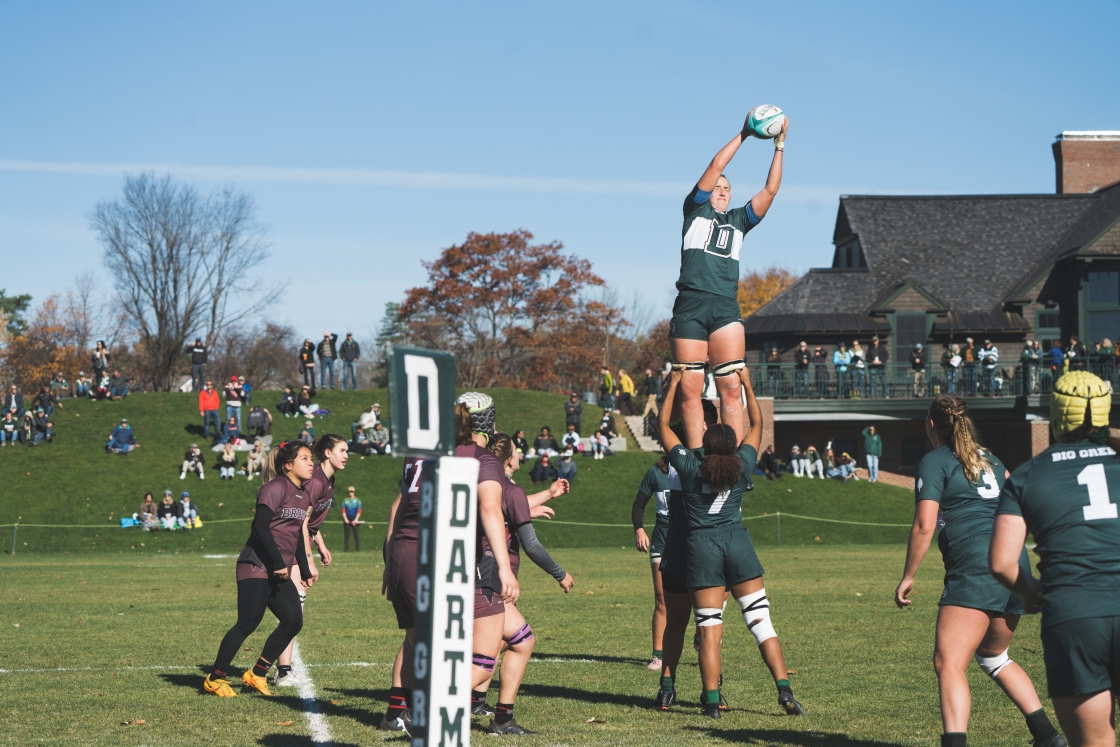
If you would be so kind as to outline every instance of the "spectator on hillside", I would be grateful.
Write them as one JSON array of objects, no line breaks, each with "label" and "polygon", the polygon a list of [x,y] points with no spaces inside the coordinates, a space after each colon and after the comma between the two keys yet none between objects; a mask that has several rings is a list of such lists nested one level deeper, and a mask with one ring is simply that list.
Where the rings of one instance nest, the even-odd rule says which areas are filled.
[{"label": "spectator on hillside", "polygon": [[823,462],[820,453],[815,446],[809,445],[805,453],[805,459],[807,476],[812,480],[814,476],[815,471],[820,479],[825,479]]},{"label": "spectator on hillside", "polygon": [[92,358],[93,377],[95,381],[99,381],[108,373],[111,357],[108,349],[104,341],[98,340]]},{"label": "spectator on hillside", "polygon": [[123,374],[118,370],[114,370],[110,378],[109,393],[110,399],[120,401],[129,395],[129,389],[128,384],[130,380],[128,376]]},{"label": "spectator on hillside", "polygon": [[238,462],[237,455],[231,443],[226,443],[218,458],[217,463],[220,473],[220,479],[234,479],[236,469]]},{"label": "spectator on hillside", "polygon": [[26,446],[33,446],[34,426],[34,414],[30,411],[26,411],[23,417],[20,421],[20,439]]},{"label": "spectator on hillside", "polygon": [[574,426],[576,433],[581,432],[581,416],[583,411],[582,404],[577,393],[572,391],[570,398],[564,405],[566,425]]},{"label": "spectator on hillside", "polygon": [[145,531],[153,531],[158,529],[158,515],[157,517],[158,505],[154,502],[152,492],[146,493],[137,513],[137,519]]},{"label": "spectator on hillside", "polygon": [[634,415],[633,404],[633,397],[636,392],[634,382],[624,369],[620,368],[618,372],[618,384],[620,392],[619,401],[617,406],[620,414],[628,416]]},{"label": "spectator on hillside", "polygon": [[39,409],[42,409],[47,415],[51,415],[56,404],[61,408],[63,406],[56,401],[50,390],[46,387],[40,387],[39,391],[34,398],[34,406]]},{"label": "spectator on hillside", "polygon": [[197,444],[192,443],[186,452],[184,458],[181,468],[180,480],[184,480],[188,472],[197,472],[200,480],[204,480],[204,461],[202,453]]},{"label": "spectator on hillside", "polygon": [[878,470],[879,462],[882,452],[882,439],[878,434],[875,426],[868,426],[861,431],[864,439],[864,448],[868,471],[868,475],[869,481],[873,483],[878,481]]},{"label": "spectator on hillside", "polygon": [[814,349],[812,360],[814,367],[818,398],[823,400],[827,395],[828,385],[830,376],[828,369],[828,357],[825,349],[819,346]]},{"label": "spectator on hillside", "polygon": [[962,395],[967,396],[975,396],[977,391],[976,386],[976,365],[979,359],[978,352],[974,345],[974,338],[968,337],[964,347],[960,349],[959,353],[962,360],[961,363]]},{"label": "spectator on hillside", "polygon": [[644,388],[647,398],[645,408],[642,414],[643,418],[648,417],[651,412],[657,417],[659,410],[658,403],[660,395],[660,376],[654,372],[651,368],[647,368],[645,372],[645,379],[643,383]]},{"label": "spectator on hillside", "polygon": [[362,458],[370,455],[373,451],[368,437],[365,432],[358,428],[354,428],[352,434],[352,438],[349,444],[349,450],[351,454],[357,454]]},{"label": "spectator on hillside", "polygon": [[204,421],[204,438],[210,439],[210,426],[213,425],[215,437],[219,436],[221,429],[221,423],[219,415],[220,398],[211,381],[207,380],[198,395],[199,409]]},{"label": "spectator on hillside", "polygon": [[291,386],[285,386],[280,398],[278,409],[286,417],[291,417],[299,412],[296,403],[296,397]]},{"label": "spectator on hillside", "polygon": [[239,443],[242,437],[240,428],[235,417],[231,415],[226,422],[220,437],[215,446],[228,444],[235,445]]},{"label": "spectator on hillside", "polygon": [[614,379],[607,367],[603,365],[600,369],[599,402],[599,406],[607,410],[614,410],[613,394],[615,387]]},{"label": "spectator on hillside", "polygon": [[263,470],[268,454],[262,441],[257,441],[254,445],[253,450],[248,454],[246,462],[246,474],[248,480],[252,480],[254,474],[260,474]]},{"label": "spectator on hillside", "polygon": [[773,443],[767,447],[767,449],[760,455],[755,468],[755,474],[762,475],[773,482],[782,476],[782,465],[775,456]]},{"label": "spectator on hillside", "polygon": [[1105,337],[1101,342],[1100,355],[1100,361],[1098,365],[1099,376],[1106,381],[1112,381],[1115,374],[1116,366],[1116,351],[1110,339]]},{"label": "spectator on hillside", "polygon": [[309,386],[314,386],[315,352],[315,347],[313,342],[308,337],[305,341],[299,352],[299,368],[303,383]]},{"label": "spectator on hillside", "polygon": [[572,453],[566,452],[558,457],[555,463],[557,478],[566,480],[570,484],[574,484],[574,480],[578,471],[578,466],[576,462],[572,457]]},{"label": "spectator on hillside", "polygon": [[14,445],[19,440],[19,421],[14,417],[10,411],[5,411],[2,420],[0,420],[0,446],[5,446],[10,443]]},{"label": "spectator on hillside", "polygon": [[231,375],[229,380],[224,387],[224,394],[226,402],[225,409],[225,419],[227,420],[231,417],[235,418],[239,428],[242,426],[241,412],[242,406],[242,390],[240,385],[236,376]]},{"label": "spectator on hillside", "polygon": [[341,510],[344,527],[344,553],[349,551],[351,535],[353,536],[355,553],[360,551],[360,541],[359,537],[360,519],[362,508],[362,503],[356,496],[356,492],[354,486],[348,486],[347,491],[347,497],[341,502]]},{"label": "spectator on hillside", "polygon": [[1021,367],[1021,379],[1023,383],[1023,392],[1033,394],[1038,393],[1036,389],[1038,382],[1041,359],[1041,351],[1035,347],[1037,341],[1027,340],[1020,355]]},{"label": "spectator on hillside", "polygon": [[201,337],[197,337],[190,349],[191,361],[191,375],[192,391],[200,392],[206,377],[205,368],[208,361],[208,352],[206,347],[203,343]]},{"label": "spectator on hillside", "polygon": [[334,363],[338,356],[336,344],[338,335],[332,334],[328,331],[324,331],[324,338],[318,345],[316,350],[320,364],[320,388],[327,388],[327,372],[330,371],[330,383],[329,388],[333,390],[335,386],[335,378]]},{"label": "spectator on hillside", "polygon": [[74,397],[87,397],[92,396],[92,389],[94,384],[83,372],[79,372],[78,378],[74,381]]},{"label": "spectator on hillside", "polygon": [[534,485],[539,485],[543,483],[550,484],[557,479],[557,471],[550,461],[550,454],[544,453],[537,461],[529,474]]},{"label": "spectator on hillside", "polygon": [[851,358],[844,342],[840,341],[834,353],[832,359],[833,365],[835,369],[837,382],[837,398],[843,398],[847,397],[848,372]]},{"label": "spectator on hillside", "polygon": [[352,333],[347,332],[344,342],[339,347],[339,355],[343,361],[342,368],[342,390],[347,390],[347,376],[349,375],[351,383],[351,390],[357,390],[356,366],[360,356],[360,346],[353,338]]},{"label": "spectator on hillside", "polygon": [[374,426],[379,420],[378,416],[374,413],[374,408],[371,406],[361,413],[358,419],[356,426],[357,431],[363,433],[367,439],[372,431]]},{"label": "spectator on hillside", "polygon": [[[253,443],[261,443],[267,448],[271,448],[272,438],[272,430],[273,418],[270,412],[265,408],[260,408],[256,411],[263,417],[259,419],[259,424],[252,427]],[[252,410],[249,417],[251,427],[256,415]]]},{"label": "spectator on hillside", "polygon": [[178,524],[178,520],[176,514],[176,507],[170,490],[165,490],[163,498],[157,509],[157,516],[161,525],[164,530],[173,530],[177,528]]},{"label": "spectator on hillside", "polygon": [[600,431],[597,431],[590,436],[590,443],[592,455],[594,460],[600,460],[606,456],[614,454],[609,447],[609,438]]},{"label": "spectator on hillside", "polygon": [[989,340],[985,340],[983,346],[978,353],[978,357],[984,373],[983,395],[987,396],[999,395],[996,378],[999,357],[998,348]]},{"label": "spectator on hillside", "polygon": [[242,407],[248,407],[251,403],[251,395],[253,388],[246,380],[244,376],[238,376],[238,383],[241,393]]},{"label": "spectator on hillside", "polygon": [[311,421],[305,421],[305,426],[300,432],[298,439],[309,446],[313,444],[316,438],[316,431],[312,425]]},{"label": "spectator on hillside", "polygon": [[56,402],[63,399],[70,398],[74,396],[73,388],[66,380],[61,371],[55,373],[50,385],[51,394]]},{"label": "spectator on hillside", "polygon": [[889,397],[889,393],[885,375],[887,365],[889,361],[889,352],[886,346],[882,345],[879,336],[875,335],[872,339],[872,344],[866,354],[870,378],[870,394],[871,398],[882,397]]},{"label": "spectator on hillside", "polygon": [[116,426],[111,433],[106,449],[111,453],[124,455],[138,447],[135,438],[134,433],[129,424],[127,418],[121,420],[120,425]]},{"label": "spectator on hillside", "polygon": [[768,387],[767,392],[772,397],[781,394],[781,388],[782,374],[781,365],[782,361],[780,353],[777,347],[773,347],[769,351],[766,361],[766,367]]},{"label": "spectator on hillside", "polygon": [[10,387],[9,392],[5,395],[3,403],[3,411],[11,413],[14,418],[18,419],[22,418],[25,412],[25,407],[24,398],[17,385],[13,384]]},{"label": "spectator on hillside", "polygon": [[848,481],[852,479],[858,479],[855,475],[855,462],[845,451],[837,461],[836,466],[826,472],[826,476],[831,479],[836,479],[844,481]]},{"label": "spectator on hillside", "polygon": [[568,424],[566,432],[562,435],[560,444],[562,453],[573,454],[580,452],[581,438],[574,425]]},{"label": "spectator on hillside", "polygon": [[950,394],[954,394],[956,390],[957,375],[961,361],[959,345],[953,344],[946,347],[941,358],[941,365],[946,384],[946,392]]},{"label": "spectator on hillside", "polygon": [[107,372],[102,372],[99,378],[92,397],[95,400],[101,400],[110,399],[111,395],[111,386],[110,377]]},{"label": "spectator on hillside", "polygon": [[801,341],[798,347],[794,352],[795,380],[796,380],[796,397],[803,399],[808,398],[809,384],[809,366],[814,356],[808,351],[807,342]]},{"label": "spectator on hillside", "polygon": [[187,530],[194,528],[198,519],[198,513],[195,505],[190,499],[189,493],[184,491],[181,495],[181,499],[177,504],[175,508],[175,513],[180,527]]},{"label": "spectator on hillside", "polygon": [[803,477],[807,469],[806,461],[798,445],[794,444],[791,448],[788,464],[794,476]]},{"label": "spectator on hillside", "polygon": [[862,398],[867,398],[867,387],[866,383],[867,367],[866,352],[862,349],[858,340],[854,340],[851,348],[849,352],[850,360],[849,370],[851,381],[851,388],[853,395]]},{"label": "spectator on hillside", "polygon": [[559,447],[548,426],[543,426],[538,437],[534,441],[533,447],[537,455],[541,455],[556,456],[559,452]]},{"label": "spectator on hillside", "polygon": [[909,361],[911,366],[910,375],[913,379],[912,384],[912,393],[914,398],[924,398],[926,389],[925,376],[926,378],[926,356],[922,343],[916,343],[914,348],[909,355]]},{"label": "spectator on hillside", "polygon": [[1066,358],[1069,362],[1068,369],[1072,371],[1077,370],[1085,370],[1087,367],[1087,358],[1085,346],[1079,340],[1078,335],[1071,335],[1069,345],[1066,350]]},{"label": "spectator on hillside", "polygon": [[370,434],[369,441],[371,449],[379,455],[391,454],[390,433],[379,420],[374,426]]},{"label": "spectator on hillside", "polygon": [[523,429],[519,429],[515,433],[512,439],[514,448],[519,454],[522,459],[528,456],[532,456],[534,452],[529,446]]},{"label": "spectator on hillside", "polygon": [[53,423],[49,418],[42,408],[37,408],[33,420],[33,435],[31,445],[33,446],[37,445],[44,440],[49,443],[52,441],[52,433]]},{"label": "spectator on hillside", "polygon": [[313,401],[315,390],[310,386],[304,385],[301,389],[296,401],[299,412],[308,418],[314,418],[315,414],[319,408]]}]

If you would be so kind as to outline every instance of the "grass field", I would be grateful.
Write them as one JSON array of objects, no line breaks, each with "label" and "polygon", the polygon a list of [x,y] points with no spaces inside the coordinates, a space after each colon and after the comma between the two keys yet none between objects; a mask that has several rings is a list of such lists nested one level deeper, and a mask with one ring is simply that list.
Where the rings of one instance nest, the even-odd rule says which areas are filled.
[{"label": "grass field", "polygon": [[[473,732],[482,744],[659,745],[704,743],[825,747],[877,747],[881,745],[937,745],[940,731],[935,680],[929,663],[940,575],[938,559],[930,557],[919,576],[913,610],[897,611],[890,598],[904,558],[902,546],[761,547],[776,626],[785,646],[793,687],[810,715],[800,719],[778,715],[775,691],[744,624],[729,623],[725,635],[725,691],[733,710],[717,723],[698,716],[699,679],[693,652],[687,647],[679,679],[680,706],[668,714],[649,711],[657,675],[647,671],[651,598],[647,561],[635,551],[616,549],[559,549],[555,555],[576,577],[573,594],[562,594],[553,580],[529,565],[523,574],[523,611],[536,632],[537,648],[518,701],[517,720],[540,733],[536,737],[498,740]],[[288,691],[269,700],[251,693],[230,701],[203,694],[198,686],[222,635],[234,619],[233,559],[191,555],[126,558],[105,553],[77,558],[58,554],[5,558],[4,602],[0,612],[0,745],[219,745],[310,746],[304,702]],[[378,553],[340,554],[311,593],[300,648],[318,692],[317,704],[336,745],[374,745],[384,740],[376,729],[387,698],[391,662],[399,641],[389,604],[378,595],[381,570]],[[972,666],[973,716],[970,744],[1027,744],[1030,738],[1016,710],[983,674]],[[1045,692],[1037,618],[1025,618],[1011,652]],[[251,665],[272,622],[270,615],[235,664]]]}]

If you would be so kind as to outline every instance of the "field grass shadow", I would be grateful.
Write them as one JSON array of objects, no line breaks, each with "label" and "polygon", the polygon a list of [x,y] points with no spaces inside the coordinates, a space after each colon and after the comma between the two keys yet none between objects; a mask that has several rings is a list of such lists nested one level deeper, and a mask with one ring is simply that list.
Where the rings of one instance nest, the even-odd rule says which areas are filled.
[{"label": "field grass shadow", "polygon": [[690,726],[685,728],[691,731],[703,734],[711,738],[747,745],[766,745],[778,743],[798,747],[899,747],[902,742],[887,742],[854,738],[842,733],[831,733],[815,731],[800,731],[785,729],[732,729],[728,730]]},{"label": "field grass shadow", "polygon": [[567,700],[581,701],[593,704],[609,704],[652,709],[653,701],[652,697],[643,697],[611,692],[599,692],[561,686],[523,683],[520,688],[521,694],[544,698],[561,698]]},{"label": "field grass shadow", "polygon": [[544,662],[556,660],[560,661],[581,660],[585,660],[603,663],[632,664],[647,666],[650,660],[631,657],[608,656],[577,653],[567,654],[550,654],[535,652],[532,655],[532,659]]},{"label": "field grass shadow", "polygon": [[[321,743],[313,741],[312,737],[305,735],[282,733],[275,733],[262,736],[257,743],[263,747],[312,747]],[[345,743],[333,740],[329,743],[335,747],[360,747],[356,744],[352,743]]]},{"label": "field grass shadow", "polygon": [[196,424],[188,424],[184,426],[184,431],[194,436],[201,438],[206,438],[206,431],[204,426]]}]

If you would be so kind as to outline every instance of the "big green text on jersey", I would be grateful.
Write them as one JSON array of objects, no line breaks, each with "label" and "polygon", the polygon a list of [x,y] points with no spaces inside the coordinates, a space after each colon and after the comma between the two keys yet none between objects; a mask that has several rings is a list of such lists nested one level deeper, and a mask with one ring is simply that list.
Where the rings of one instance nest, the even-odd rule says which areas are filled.
[{"label": "big green text on jersey", "polygon": [[656,526],[667,526],[669,521],[669,487],[668,476],[664,474],[654,465],[648,469],[638,489],[640,493],[653,497],[656,501]]},{"label": "big green text on jersey", "polygon": [[749,445],[741,446],[737,453],[743,463],[738,480],[730,489],[719,492],[712,491],[699,475],[703,460],[679,444],[670,451],[669,458],[670,463],[678,473],[684,498],[685,512],[690,530],[711,528],[732,524],[742,524],[742,498],[750,485],[750,477],[757,461],[757,453],[754,447]]},{"label": "big green text on jersey", "polygon": [[1043,627],[1075,619],[1120,616],[1120,519],[1117,502],[1120,497],[1120,458],[1107,446],[1087,440],[1069,444],[1056,444],[1016,469],[1006,483],[1000,497],[997,513],[1023,517],[1036,542],[1042,588],[1041,601]]},{"label": "big green text on jersey", "polygon": [[686,197],[683,208],[684,218],[682,235],[680,275],[676,285],[678,290],[692,290],[736,298],[740,273],[739,259],[744,236],[761,221],[754,214],[750,204],[721,213],[712,206],[710,196],[699,202],[695,201],[700,189],[697,185]]},{"label": "big green text on jersey", "polygon": [[916,482],[916,500],[931,500],[940,504],[944,524],[941,533],[950,550],[972,538],[991,534],[998,500],[1006,478],[1006,468],[992,453],[984,452],[991,468],[982,472],[977,481],[971,481],[965,475],[962,465],[949,447],[943,445],[925,455],[919,464]]}]

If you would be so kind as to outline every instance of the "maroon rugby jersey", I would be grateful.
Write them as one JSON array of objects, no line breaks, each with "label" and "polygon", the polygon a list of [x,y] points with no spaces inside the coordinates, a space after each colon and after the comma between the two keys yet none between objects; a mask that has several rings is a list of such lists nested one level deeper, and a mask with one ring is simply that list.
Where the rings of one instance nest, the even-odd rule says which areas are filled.
[{"label": "maroon rugby jersey", "polygon": [[519,552],[520,544],[517,535],[518,528],[532,521],[531,512],[527,496],[524,490],[515,483],[511,477],[507,477],[503,483],[502,510],[506,527],[507,546],[511,570],[516,578],[519,570],[520,558]]},{"label": "maroon rugby jersey", "polygon": [[325,520],[333,503],[334,477],[328,478],[320,465],[314,468],[311,478],[303,485],[311,505],[310,511],[311,516],[308,522],[309,535],[313,537],[318,532],[319,528]]},{"label": "maroon rugby jersey", "polygon": [[405,504],[394,532],[393,540],[409,540],[414,541],[418,539],[418,523],[420,504],[420,481],[424,459],[409,456],[405,460],[400,487],[401,501]]},{"label": "maroon rugby jersey", "polygon": [[[488,450],[475,444],[456,446],[455,451],[455,457],[467,457],[476,459],[480,464],[478,480],[479,486],[488,481],[494,481],[503,487],[507,481],[502,463],[495,455]],[[493,553],[485,534],[481,519],[477,523],[477,533],[476,562],[480,562],[486,556],[493,557]],[[495,565],[492,569],[488,565],[482,572],[482,578],[476,577],[476,583],[480,583],[487,588],[500,590],[500,583],[497,582],[497,569]],[[493,574],[488,579],[488,574]]]},{"label": "maroon rugby jersey", "polygon": [[278,476],[259,489],[257,496],[257,505],[265,505],[274,512],[269,527],[275,543],[281,554],[282,566],[271,567],[276,559],[271,558],[254,529],[245,545],[238,559],[239,564],[246,563],[263,569],[270,573],[278,568],[289,568],[296,565],[296,554],[302,547],[302,526],[310,506],[306,491],[295,485],[287,476]]}]

